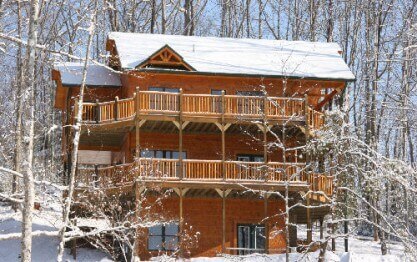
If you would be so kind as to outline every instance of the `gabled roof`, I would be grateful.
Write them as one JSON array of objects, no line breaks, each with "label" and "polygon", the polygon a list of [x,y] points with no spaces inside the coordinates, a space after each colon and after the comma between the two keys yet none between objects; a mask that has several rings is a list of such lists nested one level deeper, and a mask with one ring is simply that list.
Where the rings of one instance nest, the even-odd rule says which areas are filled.
[{"label": "gabled roof", "polygon": [[[89,64],[87,68],[87,72],[86,85],[91,86],[106,86],[121,87],[120,75],[119,74],[104,66],[93,64]],[[84,65],[83,63],[75,62],[61,62],[59,63],[55,63],[53,69],[59,71],[61,77],[61,81],[63,86],[80,86],[82,81],[82,77]]]},{"label": "gabled roof", "polygon": [[242,39],[187,36],[112,32],[108,35],[108,39],[114,42],[122,69],[134,69],[143,63],[164,46],[168,46],[178,54],[190,66],[200,73],[206,73],[236,75],[277,76],[318,79],[351,81],[356,79],[339,53],[341,50],[338,44],[332,43],[257,39]]}]

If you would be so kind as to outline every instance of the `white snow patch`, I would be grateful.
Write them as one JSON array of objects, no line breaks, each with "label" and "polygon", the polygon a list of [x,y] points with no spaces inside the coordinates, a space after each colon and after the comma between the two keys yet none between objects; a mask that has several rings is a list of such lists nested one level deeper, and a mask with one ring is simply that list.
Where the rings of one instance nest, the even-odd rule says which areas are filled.
[{"label": "white snow patch", "polygon": [[[56,261],[57,257],[59,241],[58,237],[43,236],[33,237],[32,256],[32,262],[43,262]],[[59,231],[61,224],[61,213],[49,208],[48,210],[34,211],[33,226],[33,231]],[[0,235],[11,233],[17,233],[21,232],[21,212],[14,213],[9,206],[0,206]],[[68,249],[66,251],[64,255],[64,261],[77,261],[82,262],[99,261],[103,262],[112,261],[102,251],[84,248],[77,248],[77,260],[74,260]],[[20,261],[21,243],[19,239],[14,240],[6,240],[0,241],[0,261],[14,262]]]},{"label": "white snow patch", "polygon": [[111,32],[108,37],[115,41],[122,68],[131,69],[135,68],[164,46],[168,45],[183,57],[184,61],[200,72],[211,73],[238,74],[274,76],[284,76],[310,78],[354,80],[355,77],[339,53],[341,49],[337,43],[330,43],[258,39],[245,39],[187,36],[131,33]]},{"label": "white snow patch", "polygon": [[[87,68],[87,72],[86,85],[95,86],[110,86],[121,87],[120,75],[119,74],[104,66],[95,64],[89,64]],[[54,64],[54,69],[59,71],[61,75],[61,80],[63,85],[73,85],[77,86],[81,85],[83,73],[84,64],[79,62],[63,62]]]}]

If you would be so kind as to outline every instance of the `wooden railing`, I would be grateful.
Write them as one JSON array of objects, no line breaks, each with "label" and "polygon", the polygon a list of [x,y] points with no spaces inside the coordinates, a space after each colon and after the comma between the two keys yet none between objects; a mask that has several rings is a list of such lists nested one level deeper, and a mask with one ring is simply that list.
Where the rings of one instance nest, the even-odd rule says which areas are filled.
[{"label": "wooden railing", "polygon": [[307,121],[309,126],[314,129],[318,129],[324,125],[324,115],[305,105],[305,98],[294,98],[251,96],[189,94],[149,91],[140,91],[135,97],[120,100],[116,97],[114,101],[107,102],[83,103],[83,121],[86,123],[103,123],[111,121],[118,121],[122,120],[133,119],[137,112],[147,115],[152,114],[163,114],[179,115],[180,111],[183,115],[199,117],[211,116],[216,117],[245,117],[261,119],[265,117],[272,120],[284,120]]},{"label": "wooden railing", "polygon": [[[139,158],[139,160],[129,164],[98,168],[79,168],[77,180],[78,186],[111,187],[123,185],[127,183],[133,183],[136,179],[159,180],[198,181],[202,182],[207,181],[221,181],[237,183],[242,182],[267,182],[271,183],[288,182],[306,182],[313,191],[321,191],[328,195],[332,195],[332,178],[322,174],[313,174],[305,172],[305,164],[301,163],[287,163],[271,162],[267,163],[257,162],[225,161],[224,163],[219,160],[201,160],[183,159],[181,165],[179,160],[175,159]],[[223,178],[223,167],[225,176]]]}]

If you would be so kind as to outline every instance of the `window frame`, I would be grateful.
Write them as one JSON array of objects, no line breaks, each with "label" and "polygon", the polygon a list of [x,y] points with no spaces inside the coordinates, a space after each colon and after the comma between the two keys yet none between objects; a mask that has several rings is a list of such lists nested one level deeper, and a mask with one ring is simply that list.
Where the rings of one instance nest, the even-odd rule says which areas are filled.
[{"label": "window frame", "polygon": [[[258,251],[262,248],[258,248],[257,235],[256,233],[257,229],[263,229],[263,236],[266,241],[266,228],[265,224],[258,224],[244,223],[241,223],[237,224],[237,236],[236,234],[237,242],[238,254],[241,255],[245,255],[254,253],[258,252],[261,253],[265,253],[267,249],[266,242],[265,240],[263,243],[264,247],[263,248],[263,252]],[[249,234],[249,250],[239,250],[239,227],[248,227],[249,229],[248,236]],[[253,243],[254,247],[251,247]],[[244,248],[246,247],[241,247]]]},{"label": "window frame", "polygon": [[[147,241],[147,247],[148,251],[172,251],[170,252],[176,251],[179,247],[178,242],[179,244],[179,223],[177,222],[172,222],[170,223],[164,223],[153,226],[154,227],[161,227],[161,235],[151,235],[150,232],[151,227],[148,228]],[[151,237],[161,237],[161,243],[157,244],[157,248],[159,244],[159,248],[154,249],[150,247],[150,241]],[[173,249],[167,249],[166,244],[166,238],[172,238],[176,239],[176,243],[177,243],[176,247]],[[175,225],[176,227],[176,232],[178,232],[174,235],[167,235],[166,232],[166,227],[170,225]]]}]

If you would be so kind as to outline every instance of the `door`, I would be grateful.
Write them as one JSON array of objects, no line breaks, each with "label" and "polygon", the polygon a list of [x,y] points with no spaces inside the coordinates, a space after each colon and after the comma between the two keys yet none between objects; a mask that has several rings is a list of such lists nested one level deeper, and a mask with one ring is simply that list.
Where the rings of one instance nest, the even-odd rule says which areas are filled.
[{"label": "door", "polygon": [[254,253],[265,253],[265,243],[266,245],[265,236],[265,225],[247,224],[242,224],[237,226],[238,238],[237,245],[239,255],[244,255]]}]

